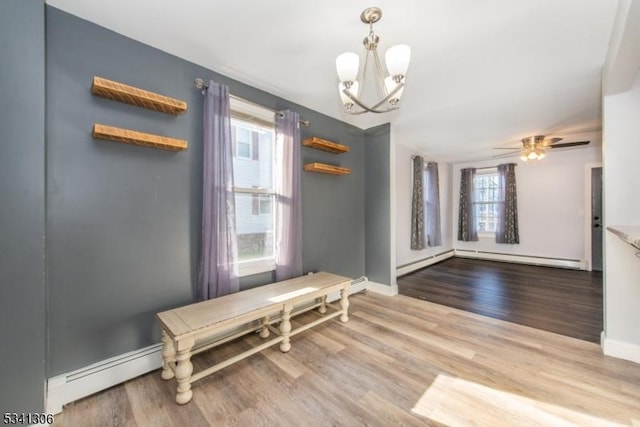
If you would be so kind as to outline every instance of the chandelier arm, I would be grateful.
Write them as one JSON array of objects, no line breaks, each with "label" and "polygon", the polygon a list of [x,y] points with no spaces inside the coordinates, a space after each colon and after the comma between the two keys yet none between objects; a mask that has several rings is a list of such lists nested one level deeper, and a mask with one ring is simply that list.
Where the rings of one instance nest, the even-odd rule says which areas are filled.
[{"label": "chandelier arm", "polygon": [[401,87],[397,87],[390,94],[381,101],[371,108],[364,104],[346,89],[343,89],[342,93],[344,94],[351,100],[365,111],[359,112],[354,112],[346,111],[350,114],[356,115],[357,114],[361,114],[365,112],[379,113],[383,113],[392,111],[398,109],[397,106],[383,110],[377,110],[377,108],[389,100],[397,91]]},{"label": "chandelier arm", "polygon": [[[404,87],[404,83],[399,83],[386,97],[379,102],[370,108],[375,109],[376,109],[393,98],[393,96],[397,93]],[[394,107],[394,108],[386,110],[384,111],[391,111],[396,109],[399,107]]]},{"label": "chandelier arm", "polygon": [[383,73],[379,57],[377,50],[377,48],[374,48],[373,51],[374,62],[377,76],[377,79],[380,86],[382,92],[385,96],[388,94],[387,91],[384,81],[384,73]]}]

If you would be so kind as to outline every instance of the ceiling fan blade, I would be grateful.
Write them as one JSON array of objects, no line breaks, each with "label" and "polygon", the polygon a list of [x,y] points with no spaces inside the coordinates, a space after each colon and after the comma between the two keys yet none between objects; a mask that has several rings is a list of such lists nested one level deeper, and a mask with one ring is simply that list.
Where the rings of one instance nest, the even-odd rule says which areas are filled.
[{"label": "ceiling fan blade", "polygon": [[492,156],[490,157],[495,158],[500,158],[509,157],[517,155],[517,152],[513,152],[511,153],[505,153]]},{"label": "ceiling fan blade", "polygon": [[590,143],[592,141],[577,141],[575,142],[570,142],[558,144],[555,144],[548,147],[550,148],[562,148],[575,146],[586,145]]},{"label": "ceiling fan blade", "polygon": [[541,143],[542,146],[545,147],[550,146],[562,140],[564,138],[557,137],[553,137],[555,138],[550,138],[544,139]]}]

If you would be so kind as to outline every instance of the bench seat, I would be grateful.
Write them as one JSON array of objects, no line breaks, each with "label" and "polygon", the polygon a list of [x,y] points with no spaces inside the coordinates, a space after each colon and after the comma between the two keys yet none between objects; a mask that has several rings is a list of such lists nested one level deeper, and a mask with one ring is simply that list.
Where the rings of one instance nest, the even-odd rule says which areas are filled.
[{"label": "bench seat", "polygon": [[[157,318],[161,326],[163,345],[162,355],[163,359],[162,378],[168,380],[175,377],[177,382],[176,402],[180,404],[188,403],[192,397],[191,383],[278,343],[282,352],[287,352],[291,349],[290,337],[338,316],[342,322],[348,321],[348,291],[352,279],[330,273],[320,272],[255,288],[158,313]],[[258,330],[264,341],[259,345],[194,374],[190,356]],[[315,308],[323,315],[315,320],[292,330],[290,317]],[[336,291],[341,293],[339,307],[326,304],[326,295]],[[274,337],[267,340],[273,331]],[[278,328],[273,327],[278,322]]]}]

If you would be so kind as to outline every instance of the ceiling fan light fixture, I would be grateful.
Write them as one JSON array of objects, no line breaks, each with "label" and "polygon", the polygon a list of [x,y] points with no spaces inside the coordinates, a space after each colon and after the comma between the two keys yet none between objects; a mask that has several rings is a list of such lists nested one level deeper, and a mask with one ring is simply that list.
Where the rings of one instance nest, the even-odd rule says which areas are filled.
[{"label": "ceiling fan light fixture", "polygon": [[[364,10],[360,17],[362,22],[369,25],[369,34],[363,39],[364,51],[364,63],[360,77],[359,74],[359,58],[357,54],[350,52],[343,53],[336,58],[336,69],[340,82],[339,89],[341,101],[347,113],[352,114],[361,114],[369,112],[376,113],[383,113],[392,111],[398,108],[398,104],[404,90],[406,74],[409,66],[411,55],[411,48],[405,44],[395,45],[388,49],[385,55],[386,73],[378,55],[377,48],[380,38],[373,32],[373,24],[380,20],[382,13],[378,7],[371,7]],[[360,99],[357,86],[358,80],[364,84],[366,74],[368,69],[373,69],[374,79],[378,82],[382,95],[382,99],[372,105],[368,105]],[[373,67],[368,67],[370,57],[372,57]]]},{"label": "ceiling fan light fixture", "polygon": [[534,160],[538,158],[538,157],[537,153],[533,150],[529,152],[527,156],[529,158],[527,159]]}]

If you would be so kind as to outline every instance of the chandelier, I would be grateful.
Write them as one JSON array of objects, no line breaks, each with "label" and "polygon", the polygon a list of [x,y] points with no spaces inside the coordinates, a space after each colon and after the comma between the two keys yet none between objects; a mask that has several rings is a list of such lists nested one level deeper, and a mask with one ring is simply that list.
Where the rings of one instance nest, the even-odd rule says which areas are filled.
[{"label": "chandelier", "polygon": [[525,162],[529,160],[541,160],[546,156],[545,149],[544,138],[543,134],[522,139],[523,147],[520,152],[520,159]]},{"label": "chandelier", "polygon": [[[362,22],[369,25],[369,34],[363,40],[365,51],[364,65],[362,69],[362,74],[359,75],[359,56],[355,53],[349,52],[339,55],[336,60],[337,73],[340,80],[339,87],[339,93],[346,112],[350,114],[362,114],[367,112],[378,113],[383,113],[396,110],[405,86],[405,77],[410,61],[410,47],[404,43],[390,47],[385,54],[385,61],[388,74],[385,73],[380,61],[377,49],[379,38],[373,31],[373,24],[381,19],[382,13],[380,8],[371,7],[364,10],[360,17]],[[379,85],[383,99],[371,106],[365,104],[360,97],[360,90],[367,72],[370,56],[373,57],[375,79]]]}]

